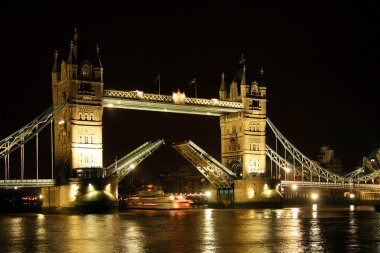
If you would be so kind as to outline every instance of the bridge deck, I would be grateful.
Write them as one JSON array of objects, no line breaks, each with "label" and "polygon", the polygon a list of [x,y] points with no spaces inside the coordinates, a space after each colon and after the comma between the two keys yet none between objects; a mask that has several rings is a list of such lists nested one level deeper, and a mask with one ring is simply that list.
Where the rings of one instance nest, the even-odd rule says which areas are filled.
[{"label": "bridge deck", "polygon": [[229,101],[214,99],[190,98],[185,97],[181,100],[176,99],[174,95],[173,96],[153,94],[149,94],[137,91],[104,90],[103,95],[103,107],[114,108],[129,109],[153,111],[167,112],[189,114],[193,114],[215,116],[220,116],[229,113],[243,111],[243,104],[239,102]]},{"label": "bridge deck", "polygon": [[55,179],[17,179],[15,180],[0,180],[0,188],[19,187],[37,187],[50,186],[54,186],[55,184]]},{"label": "bridge deck", "polygon": [[281,181],[282,186],[291,186],[295,183],[298,187],[313,188],[311,187],[318,188],[322,188],[341,189],[352,189],[363,190],[380,191],[380,185],[378,184],[371,184],[343,183],[323,182],[318,182],[298,181],[288,181],[282,180],[284,181]]}]

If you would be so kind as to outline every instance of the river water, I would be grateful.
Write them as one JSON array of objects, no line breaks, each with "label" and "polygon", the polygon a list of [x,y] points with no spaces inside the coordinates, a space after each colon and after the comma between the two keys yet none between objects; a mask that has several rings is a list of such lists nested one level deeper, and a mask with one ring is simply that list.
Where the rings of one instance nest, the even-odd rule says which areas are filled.
[{"label": "river water", "polygon": [[261,252],[380,252],[380,213],[376,212],[369,206],[333,207],[323,207],[315,205],[297,207],[291,207],[280,209],[219,209],[161,210],[133,210],[110,214],[57,215],[43,214],[1,214],[0,219],[0,252],[78,252],[82,253],[113,252]]}]

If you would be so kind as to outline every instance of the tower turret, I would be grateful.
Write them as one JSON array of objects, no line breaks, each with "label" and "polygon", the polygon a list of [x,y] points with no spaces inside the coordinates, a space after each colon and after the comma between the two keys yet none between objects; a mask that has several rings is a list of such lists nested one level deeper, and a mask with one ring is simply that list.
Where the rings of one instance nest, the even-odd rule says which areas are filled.
[{"label": "tower turret", "polygon": [[[240,66],[230,87],[230,95],[229,99],[234,100],[241,100],[245,111],[237,113],[231,113],[220,117],[222,153],[222,164],[228,167],[235,172],[238,179],[244,179],[260,178],[266,169],[266,156],[265,152],[266,142],[265,136],[266,122],[266,86],[259,86],[258,82],[253,82],[250,91],[247,82],[247,76],[245,64],[245,60],[243,56],[239,62]],[[241,91],[240,97],[237,88],[239,82]]]},{"label": "tower turret", "polygon": [[243,66],[242,78],[241,79],[240,86],[241,92],[240,94],[242,99],[246,97],[246,96],[249,92],[249,85],[247,85],[246,78],[246,68],[247,67]]},{"label": "tower turret", "polygon": [[222,74],[222,79],[219,92],[219,98],[222,100],[226,100],[228,96],[228,95],[227,92],[228,94],[227,89],[225,83],[225,76],[223,72]]},{"label": "tower turret", "polygon": [[52,86],[57,86],[58,84],[59,79],[60,77],[59,72],[58,55],[58,51],[56,50],[55,49],[54,56],[55,57],[53,66],[51,74],[52,74]]}]

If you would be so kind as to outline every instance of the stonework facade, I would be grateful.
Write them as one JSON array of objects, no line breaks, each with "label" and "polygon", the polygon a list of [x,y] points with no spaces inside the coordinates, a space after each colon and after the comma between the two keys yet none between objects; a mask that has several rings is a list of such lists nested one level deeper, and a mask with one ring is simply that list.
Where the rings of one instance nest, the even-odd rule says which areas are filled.
[{"label": "stonework facade", "polygon": [[103,109],[102,105],[103,83],[103,70],[99,56],[99,47],[93,54],[97,56],[95,62],[90,62],[84,59],[80,51],[78,39],[78,35],[75,34],[74,39],[71,43],[70,52],[67,62],[63,60],[59,66],[58,61],[58,54],[56,53],[54,66],[52,73],[52,85],[53,105],[56,106],[67,100],[68,106],[58,114],[54,121],[54,149],[55,167],[56,171],[65,170],[65,176],[72,177],[97,177],[101,176],[103,168],[103,157],[102,124]]},{"label": "stonework facade", "polygon": [[236,175],[238,179],[248,179],[258,177],[265,173],[266,163],[266,97],[266,88],[262,81],[260,86],[256,81],[249,85],[247,84],[245,74],[246,69],[243,65],[240,80],[240,93],[237,92],[237,83],[236,79],[230,84],[230,94],[227,93],[223,74],[222,78],[222,82],[220,90],[220,99],[236,101],[241,101],[244,106],[244,112],[232,113],[220,117],[221,139],[221,150],[222,164],[232,170]]}]

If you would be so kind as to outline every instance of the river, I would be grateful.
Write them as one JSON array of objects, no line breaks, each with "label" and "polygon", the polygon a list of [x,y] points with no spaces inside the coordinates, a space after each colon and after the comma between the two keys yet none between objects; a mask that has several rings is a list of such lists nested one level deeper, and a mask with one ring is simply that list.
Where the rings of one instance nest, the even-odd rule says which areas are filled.
[{"label": "river", "polygon": [[335,207],[323,207],[316,205],[295,207],[286,207],[282,209],[201,209],[179,210],[133,210],[110,214],[57,215],[32,213],[26,214],[0,214],[0,252],[78,252],[82,253],[113,252],[261,252],[380,252],[380,213],[374,211],[373,207],[367,206]]}]

